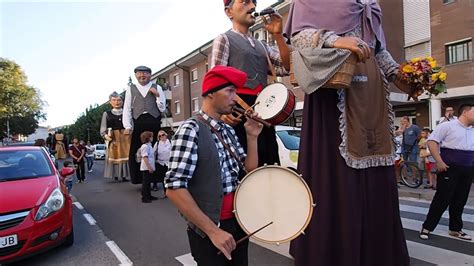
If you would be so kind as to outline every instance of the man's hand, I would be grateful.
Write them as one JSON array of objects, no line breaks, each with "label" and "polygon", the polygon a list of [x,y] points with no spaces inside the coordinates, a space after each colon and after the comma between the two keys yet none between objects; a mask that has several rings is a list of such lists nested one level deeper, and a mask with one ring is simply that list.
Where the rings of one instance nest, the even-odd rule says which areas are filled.
[{"label": "man's hand", "polygon": [[124,132],[125,135],[128,135],[132,133],[132,129],[125,129]]},{"label": "man's hand", "polygon": [[448,171],[446,170],[450,167],[448,165],[443,162],[445,161],[440,161],[438,162],[437,163],[437,170],[440,172]]},{"label": "man's hand", "polygon": [[208,235],[214,246],[221,251],[224,256],[229,260],[232,260],[231,255],[232,251],[236,248],[236,243],[232,235],[225,231],[220,229],[217,229],[216,231]]},{"label": "man's hand", "polygon": [[159,97],[160,96],[156,88],[151,87],[149,90],[149,91],[157,97]]},{"label": "man's hand", "polygon": [[225,123],[234,127],[235,126],[241,122],[242,122],[242,119],[234,116],[233,114],[229,114],[227,115],[223,115],[221,116],[221,120],[225,122]]},{"label": "man's hand", "polygon": [[[252,119],[248,118],[244,125],[246,132],[247,136],[258,137],[258,136],[261,132],[263,128],[263,125],[260,123]],[[255,117],[259,117],[257,113],[253,112],[255,113],[251,113],[250,116]]]},{"label": "man's hand", "polygon": [[104,138],[105,140],[110,142],[111,140],[112,142],[112,137],[106,134],[105,136],[104,134]]},{"label": "man's hand", "polygon": [[274,13],[270,15],[270,17],[271,21],[269,22],[264,15],[262,18],[264,22],[265,25],[264,26],[267,31],[272,34],[282,34],[282,17],[281,15],[277,13]]},{"label": "man's hand", "polygon": [[359,62],[365,62],[366,59],[370,58],[370,53],[371,55],[370,49],[366,43],[362,40],[360,38],[354,37],[341,37],[333,44],[334,48],[348,49],[357,55]]}]

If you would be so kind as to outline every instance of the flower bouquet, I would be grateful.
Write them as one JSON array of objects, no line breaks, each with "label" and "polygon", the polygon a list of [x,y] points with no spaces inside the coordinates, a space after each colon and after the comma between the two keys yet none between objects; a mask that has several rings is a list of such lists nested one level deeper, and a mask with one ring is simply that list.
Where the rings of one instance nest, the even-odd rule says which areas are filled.
[{"label": "flower bouquet", "polygon": [[441,67],[437,66],[436,60],[431,57],[421,58],[417,57],[400,65],[400,70],[397,76],[395,83],[399,89],[409,94],[409,99],[411,96],[414,100],[425,91],[430,94],[437,95],[442,92],[446,92],[446,86],[445,82],[447,74],[441,70]]}]

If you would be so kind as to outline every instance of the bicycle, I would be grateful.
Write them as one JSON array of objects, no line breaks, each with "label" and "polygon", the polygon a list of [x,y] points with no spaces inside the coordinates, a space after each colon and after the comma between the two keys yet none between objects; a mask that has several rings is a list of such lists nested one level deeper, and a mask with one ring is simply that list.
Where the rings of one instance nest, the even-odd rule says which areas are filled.
[{"label": "bicycle", "polygon": [[411,188],[418,188],[423,182],[423,176],[422,176],[418,167],[418,163],[416,162],[408,162],[403,159],[403,156],[401,156],[399,165],[400,169],[400,175],[402,183],[407,186]]}]

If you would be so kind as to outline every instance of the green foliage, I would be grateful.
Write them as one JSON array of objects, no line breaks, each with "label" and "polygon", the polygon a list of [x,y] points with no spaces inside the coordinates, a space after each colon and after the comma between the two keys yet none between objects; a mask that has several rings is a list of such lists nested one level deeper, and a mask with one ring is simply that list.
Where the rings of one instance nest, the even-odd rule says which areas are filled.
[{"label": "green foliage", "polygon": [[77,137],[80,140],[88,141],[88,127],[89,129],[89,134],[91,143],[101,143],[104,141],[100,135],[100,126],[102,118],[103,113],[112,109],[108,102],[101,105],[90,106],[73,124],[66,128],[63,128],[63,131],[71,141],[73,137]]},{"label": "green foliage", "polygon": [[1,137],[5,137],[6,125],[7,118],[10,123],[11,129],[11,134],[23,134],[25,135],[32,134],[38,126],[38,119],[45,119],[45,114],[41,111],[45,103],[41,100],[39,91],[33,87],[26,84],[27,78],[20,66],[13,61],[4,58],[0,58],[0,116],[1,128],[0,133]]}]

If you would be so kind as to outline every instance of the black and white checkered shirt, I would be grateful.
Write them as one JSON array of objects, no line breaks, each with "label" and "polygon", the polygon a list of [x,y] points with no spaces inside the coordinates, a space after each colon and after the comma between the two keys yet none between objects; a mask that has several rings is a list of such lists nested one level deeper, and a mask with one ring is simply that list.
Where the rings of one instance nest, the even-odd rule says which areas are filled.
[{"label": "black and white checkered shirt", "polygon": [[[192,178],[198,159],[198,139],[199,127],[197,121],[193,119],[188,119],[181,125],[172,140],[172,145],[168,171],[165,178],[165,187],[169,189],[187,188],[188,181]],[[224,147],[218,137],[213,133],[213,139],[218,151],[221,169],[221,176],[224,194],[235,191],[238,183],[239,164]],[[211,126],[221,133],[223,139],[229,145],[231,149],[243,162],[246,156],[243,148],[240,144],[233,128],[223,122],[213,119],[202,111],[198,113],[207,121],[211,124]]]}]

